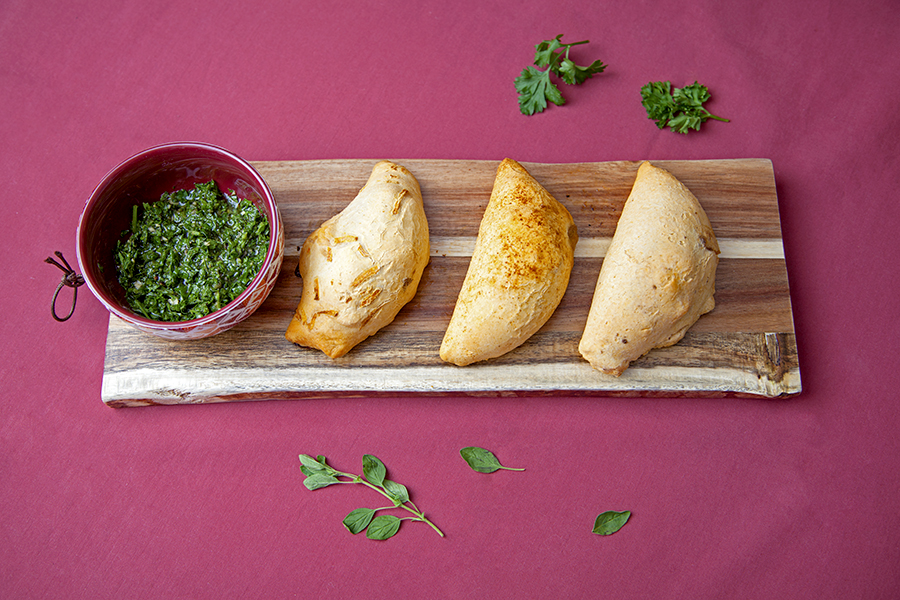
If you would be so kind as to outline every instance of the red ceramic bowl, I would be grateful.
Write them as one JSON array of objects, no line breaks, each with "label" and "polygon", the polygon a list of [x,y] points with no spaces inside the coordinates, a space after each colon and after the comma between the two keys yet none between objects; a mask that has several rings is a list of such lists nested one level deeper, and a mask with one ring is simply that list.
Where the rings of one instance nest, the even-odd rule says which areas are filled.
[{"label": "red ceramic bowl", "polygon": [[[90,290],[110,312],[136,328],[163,338],[177,340],[199,339],[225,331],[250,316],[263,302],[274,287],[282,264],[284,247],[283,226],[275,200],[265,181],[250,164],[227,150],[204,143],[184,142],[167,144],[151,148],[132,156],[110,171],[91,194],[80,217],[77,233],[77,257],[81,272]],[[150,320],[131,311],[126,302],[124,291],[117,281],[114,250],[122,231],[130,227],[133,205],[159,200],[163,193],[188,188],[213,179],[224,192],[235,191],[239,198],[250,200],[268,218],[270,233],[269,246],[263,266],[246,289],[230,303],[220,309],[203,317],[183,322],[165,322]]]}]

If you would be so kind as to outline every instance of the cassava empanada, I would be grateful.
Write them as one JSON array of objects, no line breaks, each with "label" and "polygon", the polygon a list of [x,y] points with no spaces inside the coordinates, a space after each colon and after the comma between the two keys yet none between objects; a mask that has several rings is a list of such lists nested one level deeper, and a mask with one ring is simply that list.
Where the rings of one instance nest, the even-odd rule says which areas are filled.
[{"label": "cassava empanada", "polygon": [[490,199],[480,225],[472,258],[440,349],[440,357],[445,361],[461,366],[500,356],[519,346],[540,329],[556,309],[566,290],[574,260],[577,231],[573,219],[567,209],[551,195],[516,161],[506,158],[499,166]]},{"label": "cassava empanada", "polygon": [[678,342],[699,317],[714,308],[715,279],[719,250],[716,238],[706,214],[694,195],[668,171],[643,162],[640,166],[631,192],[625,204],[612,241],[602,264],[579,350],[595,369],[618,376],[635,360],[655,348],[670,346]]},{"label": "cassava empanada", "polygon": [[303,281],[301,299],[287,330],[285,337],[293,343],[320,349],[333,359],[342,356],[359,343],[393,321],[397,314],[415,295],[430,253],[429,231],[419,184],[405,167],[386,161],[376,163],[365,186],[343,211],[329,219],[306,240],[301,251],[298,269]]}]

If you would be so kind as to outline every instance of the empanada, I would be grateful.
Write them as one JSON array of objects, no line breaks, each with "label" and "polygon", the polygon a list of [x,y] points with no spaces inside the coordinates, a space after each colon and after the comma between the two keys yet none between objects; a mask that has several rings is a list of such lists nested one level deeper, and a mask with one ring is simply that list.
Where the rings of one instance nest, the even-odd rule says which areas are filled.
[{"label": "empanada", "polygon": [[519,346],[540,329],[553,313],[564,295],[573,265],[577,233],[573,218],[565,207],[551,195],[516,161],[506,158],[499,166],[490,199],[480,225],[472,258],[440,349],[440,357],[445,361],[461,366],[500,356]]},{"label": "empanada", "polygon": [[579,350],[595,369],[618,376],[635,360],[655,348],[670,346],[678,342],[699,317],[714,308],[715,274],[718,262],[719,247],[708,218],[695,196],[668,171],[643,162],[640,166],[631,192],[625,204],[612,241],[602,264]]},{"label": "empanada", "polygon": [[333,359],[342,356],[359,343],[393,321],[397,314],[414,296],[430,254],[429,231],[419,184],[405,167],[386,161],[376,163],[365,186],[343,211],[329,219],[306,239],[301,251],[298,270],[303,280],[301,299],[287,330],[285,337],[293,343],[320,349]]}]

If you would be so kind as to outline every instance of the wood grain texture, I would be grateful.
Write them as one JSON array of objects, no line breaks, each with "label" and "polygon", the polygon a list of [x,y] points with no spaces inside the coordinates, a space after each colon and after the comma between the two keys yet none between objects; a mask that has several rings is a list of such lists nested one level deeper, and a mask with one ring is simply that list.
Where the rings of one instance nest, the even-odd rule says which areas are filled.
[{"label": "wood grain texture", "polygon": [[556,164],[521,163],[571,212],[580,231],[575,264],[565,297],[547,324],[526,343],[503,357],[461,368],[441,362],[438,351],[462,282],[499,161],[394,160],[411,170],[421,185],[432,241],[432,256],[416,296],[390,325],[340,359],[332,360],[319,351],[292,345],[283,336],[299,298],[302,282],[293,274],[300,245],[325,220],[344,208],[363,186],[377,160],[359,160],[254,162],[272,189],[285,223],[286,253],[283,269],[273,293],[254,315],[231,330],[208,339],[186,342],[170,342],[136,331],[117,318],[110,316],[102,390],[102,401],[113,407],[254,400],[388,395],[518,395],[743,396],[788,397],[802,391],[773,170],[769,160],[652,161],[673,173],[697,196],[708,215],[722,247],[716,282],[716,308],[699,320],[678,345],[650,352],[617,378],[594,371],[577,350],[604,253],[633,182],[639,162]]}]

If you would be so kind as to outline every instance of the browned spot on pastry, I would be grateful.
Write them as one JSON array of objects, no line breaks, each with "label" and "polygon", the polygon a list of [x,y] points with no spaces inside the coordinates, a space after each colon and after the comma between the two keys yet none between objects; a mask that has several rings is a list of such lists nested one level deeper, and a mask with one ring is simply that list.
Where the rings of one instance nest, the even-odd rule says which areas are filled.
[{"label": "browned spot on pastry", "polygon": [[359,254],[365,258],[370,258],[370,255],[361,244],[358,246],[358,250]]},{"label": "browned spot on pastry", "polygon": [[317,276],[314,280],[314,300],[318,301],[320,297],[319,294],[319,280]]},{"label": "browned spot on pastry", "polygon": [[331,247],[325,247],[325,253],[326,261],[328,262],[332,262],[333,258]]},{"label": "browned spot on pastry", "polygon": [[378,270],[378,266],[374,266],[361,273],[356,277],[352,283],[353,288],[354,287],[358,286],[373,276]]},{"label": "browned spot on pastry", "polygon": [[395,198],[391,213],[393,216],[399,213],[400,208],[402,200],[408,193],[408,190],[404,187]]},{"label": "browned spot on pastry", "polygon": [[339,311],[333,310],[322,310],[324,311],[319,311],[313,314],[310,319],[306,324],[309,329],[313,329],[315,322],[319,315],[326,315],[334,317],[337,317]]},{"label": "browned spot on pastry", "polygon": [[341,236],[334,239],[334,244],[338,244],[347,242],[351,242],[358,241],[358,237],[354,235],[344,235],[346,236]]},{"label": "browned spot on pastry", "polygon": [[377,288],[372,288],[370,287],[364,292],[360,299],[359,306],[364,307],[368,306],[381,294],[381,289]]},{"label": "browned spot on pastry", "polygon": [[363,328],[379,313],[379,309],[376,308],[361,321],[360,326],[362,328]]}]

